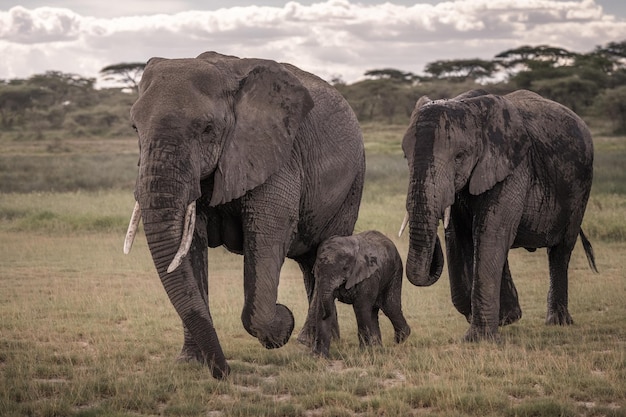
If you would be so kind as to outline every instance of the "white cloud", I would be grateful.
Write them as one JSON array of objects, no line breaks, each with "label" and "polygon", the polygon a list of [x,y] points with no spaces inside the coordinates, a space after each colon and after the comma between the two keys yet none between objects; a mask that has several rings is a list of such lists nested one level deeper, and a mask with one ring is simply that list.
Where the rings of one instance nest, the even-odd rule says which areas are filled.
[{"label": "white cloud", "polygon": [[433,4],[397,5],[389,3],[367,6],[345,0],[329,0],[306,6],[293,1],[282,7],[265,7],[253,6],[225,8],[213,11],[195,11],[145,16],[134,16],[103,19],[82,16],[68,9],[43,7],[30,10],[19,6],[0,12],[0,54],[3,58],[0,79],[25,77],[51,69],[93,77],[106,65],[123,62],[145,61],[153,56],[176,57],[193,57],[208,49],[239,56],[268,58],[292,63],[327,79],[339,75],[349,82],[360,78],[366,70],[387,67],[420,73],[426,63],[441,59],[474,58],[492,59],[499,52],[525,44],[548,44],[579,52],[588,52],[598,45],[624,40],[626,33],[626,22],[605,14],[594,0],[572,1],[544,0],[460,0]]}]

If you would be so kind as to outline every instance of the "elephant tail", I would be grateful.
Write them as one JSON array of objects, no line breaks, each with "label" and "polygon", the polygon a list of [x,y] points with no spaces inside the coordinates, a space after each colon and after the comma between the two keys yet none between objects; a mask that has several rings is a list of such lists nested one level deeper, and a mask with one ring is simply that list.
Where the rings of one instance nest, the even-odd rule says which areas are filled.
[{"label": "elephant tail", "polygon": [[594,272],[598,273],[598,270],[596,266],[594,253],[593,248],[591,244],[585,235],[581,228],[579,233],[583,246],[590,267]]}]

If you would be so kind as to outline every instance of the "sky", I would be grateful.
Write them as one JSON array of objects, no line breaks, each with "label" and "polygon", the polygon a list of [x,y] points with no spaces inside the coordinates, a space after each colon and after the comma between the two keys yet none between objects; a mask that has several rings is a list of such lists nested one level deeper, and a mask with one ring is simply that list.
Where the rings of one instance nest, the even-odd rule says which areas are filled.
[{"label": "sky", "polygon": [[421,74],[426,64],[437,60],[478,58],[490,60],[501,52],[524,45],[547,45],[564,48],[573,52],[591,52],[595,47],[626,40],[626,0],[387,0],[255,0],[126,0],[113,2],[104,0],[0,0],[0,79],[24,78],[52,70],[95,78],[104,66],[125,62],[144,62],[154,56],[170,58],[194,57],[208,50],[241,57],[256,57],[291,63],[328,80],[339,78],[347,82],[359,81],[367,70],[389,68]]}]

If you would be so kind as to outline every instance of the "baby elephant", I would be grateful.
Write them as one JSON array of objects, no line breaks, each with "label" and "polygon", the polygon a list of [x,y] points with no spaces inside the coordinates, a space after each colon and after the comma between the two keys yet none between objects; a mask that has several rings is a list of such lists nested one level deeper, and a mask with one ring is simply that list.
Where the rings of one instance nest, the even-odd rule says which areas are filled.
[{"label": "baby elephant", "polygon": [[318,248],[316,261],[314,266],[315,290],[309,315],[314,314],[314,318],[309,317],[315,324],[315,337],[312,348],[314,353],[327,357],[331,338],[331,318],[336,314],[335,299],[347,304],[352,304],[356,317],[360,346],[381,345],[381,335],[378,318],[379,308],[390,320],[394,328],[396,344],[402,342],[409,336],[411,330],[402,313],[401,300],[401,293],[403,274],[402,260],[393,242],[378,231],[367,231],[353,236],[332,237],[323,242]]}]

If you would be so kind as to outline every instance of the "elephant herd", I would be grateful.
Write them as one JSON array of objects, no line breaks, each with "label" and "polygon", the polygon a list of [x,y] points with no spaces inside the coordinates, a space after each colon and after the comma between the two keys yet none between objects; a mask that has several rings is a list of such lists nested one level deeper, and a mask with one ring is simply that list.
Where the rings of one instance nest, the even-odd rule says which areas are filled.
[{"label": "elephant herd", "polygon": [[327,82],[294,66],[263,59],[243,59],[207,51],[193,59],[149,59],[130,115],[137,134],[140,154],[135,191],[136,202],[123,249],[128,254],[141,221],[158,275],[183,325],[184,340],[179,359],[206,363],[215,378],[225,378],[230,372],[210,314],[208,291],[208,248],[220,246],[243,256],[244,305],[241,317],[244,328],[267,348],[278,348],[288,342],[295,326],[292,312],[277,301],[279,274],[286,257],[300,264],[310,311],[297,339],[322,356],[328,356],[330,339],[338,334],[335,299],[352,304],[357,321],[360,345],[380,344],[379,309],[392,321],[396,342],[403,342],[412,332],[403,315],[400,300],[404,273],[412,284],[425,287],[437,281],[444,267],[444,256],[437,229],[443,219],[452,302],[469,323],[466,341],[498,340],[498,327],[521,319],[521,311],[507,260],[509,248],[548,248],[550,279],[546,323],[565,325],[573,323],[568,310],[568,262],[579,235],[590,265],[596,271],[593,250],[581,227],[592,181],[593,147],[590,132],[581,119],[566,107],[524,89],[500,97],[477,89],[448,100],[418,99],[402,144],[411,178],[406,202],[409,246],[405,267],[393,242],[376,230],[353,235],[361,201],[365,172],[365,152],[358,120],[344,98]]}]

